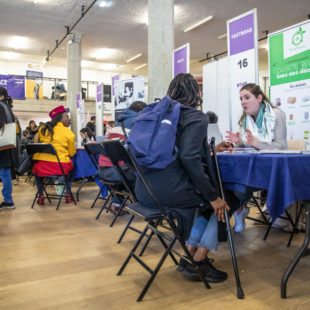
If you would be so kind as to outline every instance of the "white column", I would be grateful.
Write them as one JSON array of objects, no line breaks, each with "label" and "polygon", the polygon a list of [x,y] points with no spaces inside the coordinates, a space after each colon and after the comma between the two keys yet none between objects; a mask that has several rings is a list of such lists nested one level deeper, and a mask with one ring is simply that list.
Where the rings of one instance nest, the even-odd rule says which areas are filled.
[{"label": "white column", "polygon": [[174,48],[174,0],[148,0],[148,103],[153,103],[155,98],[161,98],[165,96],[172,78],[172,55]]},{"label": "white column", "polygon": [[76,137],[80,134],[77,131],[77,109],[76,96],[81,90],[81,45],[80,41],[81,35],[78,33],[75,33],[68,35],[67,48],[67,77],[68,81],[67,90],[67,104],[70,109],[70,114],[72,125],[71,129],[75,133]]}]

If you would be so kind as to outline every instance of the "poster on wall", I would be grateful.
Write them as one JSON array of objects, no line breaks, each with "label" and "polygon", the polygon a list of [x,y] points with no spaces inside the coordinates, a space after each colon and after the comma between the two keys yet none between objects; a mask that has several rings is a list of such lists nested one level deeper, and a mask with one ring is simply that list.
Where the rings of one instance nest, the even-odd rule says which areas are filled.
[{"label": "poster on wall", "polygon": [[144,101],[144,77],[138,77],[136,78],[116,81],[114,85],[115,101],[115,120],[117,120],[118,115],[124,112],[124,110],[128,108],[134,101]]},{"label": "poster on wall", "polygon": [[230,129],[236,132],[239,128],[238,122],[242,114],[242,108],[241,108],[239,92],[242,86],[248,83],[254,83],[258,84],[258,64],[257,41],[257,16],[256,9],[254,9],[237,17],[227,21],[227,32],[228,56],[229,78],[230,106],[230,113],[231,117],[230,122]]},{"label": "poster on wall", "polygon": [[190,65],[189,67],[190,59],[190,43],[188,43],[174,50],[173,55],[173,62],[172,60],[173,68],[173,78],[180,73],[189,73],[190,71]]},{"label": "poster on wall", "polygon": [[42,72],[27,70],[26,73],[26,97],[29,98],[39,99],[43,99],[43,72]]},{"label": "poster on wall", "polygon": [[306,21],[269,35],[268,39],[269,49],[270,92],[270,98],[273,104],[280,108],[286,113],[287,125],[287,138],[290,140],[304,140],[306,144],[307,149],[310,149],[310,21]]},{"label": "poster on wall", "polygon": [[24,77],[15,76],[7,75],[0,75],[0,86],[6,88],[8,92],[9,96],[10,96],[14,99],[18,99],[25,100],[25,81]]},{"label": "poster on wall", "polygon": [[103,121],[104,107],[103,103],[104,93],[104,85],[102,84],[98,85],[97,84],[96,91],[96,136],[103,136]]},{"label": "poster on wall", "polygon": [[114,86],[115,82],[119,80],[120,79],[120,75],[119,74],[117,75],[112,77],[112,95],[114,96],[115,95],[114,90]]}]

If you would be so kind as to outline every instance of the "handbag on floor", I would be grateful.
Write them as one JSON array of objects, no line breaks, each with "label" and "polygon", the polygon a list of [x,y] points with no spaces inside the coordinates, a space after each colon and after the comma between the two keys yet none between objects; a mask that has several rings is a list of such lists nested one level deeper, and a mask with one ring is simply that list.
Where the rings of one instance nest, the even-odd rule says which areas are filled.
[{"label": "handbag on floor", "polygon": [[0,151],[8,149],[16,148],[16,124],[14,120],[12,118],[8,108],[4,103],[0,101],[0,105],[4,108],[6,116],[7,122],[9,123],[4,124],[2,128],[0,130]]}]

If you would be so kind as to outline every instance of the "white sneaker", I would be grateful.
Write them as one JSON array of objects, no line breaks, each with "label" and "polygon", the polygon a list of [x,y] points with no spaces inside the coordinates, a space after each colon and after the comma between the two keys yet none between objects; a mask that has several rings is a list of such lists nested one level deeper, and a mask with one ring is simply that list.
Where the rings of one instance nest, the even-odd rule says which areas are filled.
[{"label": "white sneaker", "polygon": [[244,231],[246,225],[245,220],[245,219],[248,215],[250,211],[250,208],[246,207],[243,207],[241,212],[240,213],[234,212],[235,221],[235,225],[234,230],[236,232],[243,232],[243,229]]}]

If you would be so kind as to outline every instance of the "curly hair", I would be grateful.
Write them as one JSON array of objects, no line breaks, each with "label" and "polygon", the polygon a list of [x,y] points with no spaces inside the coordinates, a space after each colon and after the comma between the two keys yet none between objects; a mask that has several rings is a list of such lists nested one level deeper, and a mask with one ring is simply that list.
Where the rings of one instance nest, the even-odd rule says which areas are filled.
[{"label": "curly hair", "polygon": [[202,99],[199,90],[199,86],[197,82],[191,74],[180,73],[172,80],[169,86],[167,93],[168,96],[184,105],[196,108],[202,104]]}]

